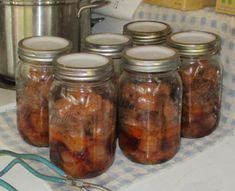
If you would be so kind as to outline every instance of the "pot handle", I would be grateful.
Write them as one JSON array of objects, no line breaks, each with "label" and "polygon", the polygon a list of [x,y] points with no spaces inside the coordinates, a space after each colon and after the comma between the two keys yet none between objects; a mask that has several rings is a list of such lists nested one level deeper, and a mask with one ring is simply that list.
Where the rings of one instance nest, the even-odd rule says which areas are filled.
[{"label": "pot handle", "polygon": [[108,0],[99,0],[95,1],[88,5],[84,6],[83,6],[80,8],[79,9],[77,14],[78,18],[79,19],[83,10],[94,8],[98,8],[109,4],[111,2]]}]

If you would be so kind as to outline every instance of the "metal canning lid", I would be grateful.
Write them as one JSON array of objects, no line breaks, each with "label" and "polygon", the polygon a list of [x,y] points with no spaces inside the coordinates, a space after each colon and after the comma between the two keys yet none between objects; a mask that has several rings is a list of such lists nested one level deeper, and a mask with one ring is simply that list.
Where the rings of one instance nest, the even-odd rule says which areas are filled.
[{"label": "metal canning lid", "polygon": [[157,21],[147,20],[143,20],[139,21],[135,21],[125,24],[123,30],[123,34],[125,34],[131,36],[133,40],[133,44],[140,45],[154,45],[161,44],[165,42],[167,37],[171,34],[172,30],[170,26],[166,23]]},{"label": "metal canning lid", "polygon": [[80,1],[78,0],[0,0],[0,6],[1,4],[6,5],[47,5],[64,4],[71,4],[76,3],[76,4]]},{"label": "metal canning lid", "polygon": [[213,55],[219,52],[221,48],[221,41],[219,36],[215,34],[210,32],[198,31],[184,31],[186,32],[181,32],[175,33],[169,36],[167,40],[167,44],[171,47],[177,49],[182,57],[197,57],[207,55]]},{"label": "metal canning lid", "polygon": [[175,70],[178,68],[179,64],[179,54],[174,49],[162,46],[156,46],[153,45],[149,46],[141,46],[128,49],[124,51],[123,57],[124,61],[124,65],[123,66],[124,70],[147,73],[164,72]]},{"label": "metal canning lid", "polygon": [[86,38],[85,43],[85,49],[88,51],[113,58],[121,58],[122,52],[125,48],[131,47],[132,43],[132,41],[130,37],[125,35],[112,33],[99,33],[101,34],[96,34],[90,35]]},{"label": "metal canning lid", "polygon": [[57,79],[61,79],[67,81],[79,81],[86,82],[93,81],[106,80],[112,77],[112,76],[114,72],[113,65],[111,59],[101,55],[89,53],[75,53],[71,54],[68,54],[60,57],[55,60],[55,68],[54,66],[55,72],[54,71],[56,80]]},{"label": "metal canning lid", "polygon": [[29,37],[21,40],[18,45],[18,53],[21,60],[31,62],[39,62],[45,64],[47,64],[53,61],[55,57],[60,56],[58,55],[64,54],[70,51],[72,47],[72,42],[66,39],[60,37],[50,36],[35,36],[33,37]]}]

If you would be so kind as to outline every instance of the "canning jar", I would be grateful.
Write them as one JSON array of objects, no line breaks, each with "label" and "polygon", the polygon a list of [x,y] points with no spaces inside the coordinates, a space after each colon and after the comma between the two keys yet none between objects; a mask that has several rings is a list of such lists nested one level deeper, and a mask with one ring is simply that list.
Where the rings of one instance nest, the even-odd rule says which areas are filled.
[{"label": "canning jar", "polygon": [[186,31],[184,32],[176,33],[169,37],[168,41],[168,45],[176,49],[180,52],[181,59],[181,63],[179,71],[183,82],[183,95],[182,118],[182,136],[189,138],[197,138],[206,136],[213,132],[218,125],[220,116],[221,102],[222,76],[222,66],[219,59],[220,45],[220,37],[217,35],[212,33],[200,31]]},{"label": "canning jar", "polygon": [[115,132],[116,116],[116,91],[112,82],[113,70],[113,66],[110,59],[103,56],[89,53],[76,53],[63,56],[58,58],[55,63],[55,79],[52,85],[50,100],[50,157],[52,162],[64,170],[70,176],[77,178],[91,178],[99,175],[108,169],[113,162],[116,145],[116,136]]},{"label": "canning jar", "polygon": [[181,113],[182,91],[182,83],[177,70],[179,63],[179,57],[177,52],[169,48],[161,46],[141,46],[125,50],[123,55],[124,61],[124,71],[120,78],[118,113],[119,143],[121,149],[126,156],[133,161],[144,164],[154,164],[161,163],[170,159],[176,154],[180,146],[180,127]]},{"label": "canning jar", "polygon": [[85,41],[85,50],[89,52],[96,53],[105,56],[109,57],[113,60],[115,75],[115,81],[118,79],[122,71],[122,63],[121,65],[122,51],[126,48],[128,48],[132,46],[132,41],[130,37],[125,35],[112,33],[102,33],[98,34],[94,34],[87,37]]},{"label": "canning jar", "polygon": [[163,22],[151,20],[140,20],[138,21],[133,21],[128,23],[124,25],[123,30],[123,34],[127,35],[131,37],[133,42],[133,46],[155,45],[161,45],[165,44],[167,37],[171,34],[172,30],[169,24]]},{"label": "canning jar", "polygon": [[34,37],[29,37],[24,39],[19,42],[19,47],[18,51],[20,60],[17,66],[16,71],[16,80],[17,114],[17,126],[19,133],[24,140],[28,143],[35,146],[44,147],[48,146],[49,140],[48,131],[49,133],[48,118],[49,120],[48,107],[48,96],[53,79],[52,62],[54,58],[60,55],[68,52],[72,47],[72,43],[69,41],[63,38],[51,36],[36,36]]}]

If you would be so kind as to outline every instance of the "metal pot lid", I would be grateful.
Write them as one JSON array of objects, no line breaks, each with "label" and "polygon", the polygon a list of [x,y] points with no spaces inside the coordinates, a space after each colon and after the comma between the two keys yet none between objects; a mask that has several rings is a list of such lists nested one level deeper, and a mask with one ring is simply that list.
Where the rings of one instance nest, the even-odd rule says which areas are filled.
[{"label": "metal pot lid", "polygon": [[221,48],[221,41],[219,36],[215,34],[210,32],[198,31],[184,31],[186,32],[181,32],[175,33],[169,36],[167,40],[167,44],[171,47],[177,49],[182,57],[194,57],[208,55],[213,55],[219,52]]},{"label": "metal pot lid", "polygon": [[79,0],[0,0],[0,4],[11,5],[46,5],[63,4],[69,4],[78,3],[81,1]]},{"label": "metal pot lid", "polygon": [[155,46],[151,45],[153,46],[142,46],[131,48],[125,50],[123,55],[124,63],[123,68],[126,70],[138,72],[148,73],[161,72],[165,72],[175,70],[178,68],[179,64],[179,54],[174,49],[162,46]]},{"label": "metal pot lid", "polygon": [[21,40],[18,45],[18,52],[20,59],[30,62],[40,62],[40,64],[47,64],[53,61],[55,57],[56,57],[62,54],[66,53],[71,50],[72,46],[72,42],[66,39],[60,37],[50,36],[35,36],[33,37],[29,37]]},{"label": "metal pot lid", "polygon": [[166,23],[157,21],[147,20],[142,20],[140,21],[135,21],[125,24],[123,30],[123,34],[125,34],[131,36],[133,39],[133,43],[136,44],[158,44],[162,43],[166,41],[166,39],[172,31],[171,26]]},{"label": "metal pot lid", "polygon": [[68,54],[60,57],[56,59],[55,64],[55,78],[60,79],[67,81],[79,81],[86,82],[104,80],[111,78],[114,72],[113,65],[111,59],[101,55],[89,53],[74,53],[72,54]]},{"label": "metal pot lid", "polygon": [[120,58],[123,50],[126,48],[131,47],[132,45],[132,41],[130,37],[125,35],[112,33],[99,33],[101,34],[96,34],[90,35],[86,38],[85,43],[85,49],[92,52],[96,53],[113,58]]}]

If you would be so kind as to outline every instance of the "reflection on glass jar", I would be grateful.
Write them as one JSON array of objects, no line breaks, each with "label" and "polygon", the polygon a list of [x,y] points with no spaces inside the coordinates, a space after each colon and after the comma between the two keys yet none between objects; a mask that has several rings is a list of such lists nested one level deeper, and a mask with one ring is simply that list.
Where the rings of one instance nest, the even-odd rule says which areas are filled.
[{"label": "reflection on glass jar", "polygon": [[181,65],[179,71],[183,84],[183,97],[182,120],[182,136],[189,138],[197,138],[206,136],[213,132],[218,125],[220,116],[221,100],[222,78],[222,67],[220,63],[218,54],[220,50],[220,37],[212,33],[196,31],[190,31],[188,32],[174,33],[168,40],[169,45],[179,50],[181,57]]},{"label": "reflection on glass jar", "polygon": [[116,121],[116,92],[112,81],[113,69],[112,64],[109,59],[102,56],[85,53],[79,53],[60,57],[57,59],[55,67],[55,81],[53,82],[50,103],[50,157],[53,163],[60,167],[70,176],[78,178],[88,178],[97,176],[101,174],[109,168],[113,162],[115,153],[116,143],[115,125]]},{"label": "reflection on glass jar", "polygon": [[126,156],[133,161],[144,164],[154,164],[161,163],[170,159],[176,154],[180,146],[180,126],[181,112],[182,90],[182,84],[177,69],[179,62],[177,53],[173,49],[157,46],[147,46],[143,47],[138,47],[130,49],[124,52],[124,71],[120,78],[119,97],[118,116],[119,138],[119,144],[121,149]]},{"label": "reflection on glass jar", "polygon": [[17,67],[16,78],[17,109],[17,126],[20,134],[24,140],[28,143],[32,145],[41,147],[48,146],[49,142],[49,127],[48,123],[49,119],[48,104],[48,97],[53,79],[52,60],[57,56],[64,53],[68,52],[71,48],[71,43],[65,39],[57,37],[45,36],[43,37],[30,37],[22,40],[19,44],[19,51],[20,61]]}]

